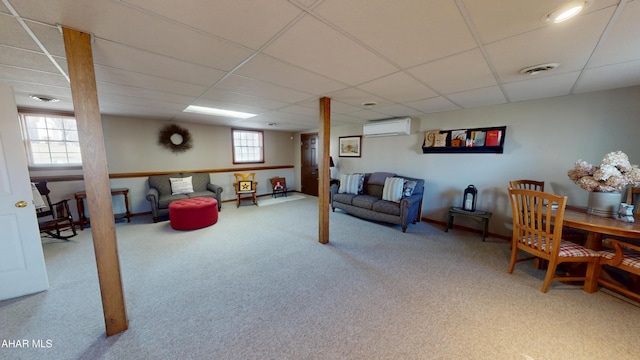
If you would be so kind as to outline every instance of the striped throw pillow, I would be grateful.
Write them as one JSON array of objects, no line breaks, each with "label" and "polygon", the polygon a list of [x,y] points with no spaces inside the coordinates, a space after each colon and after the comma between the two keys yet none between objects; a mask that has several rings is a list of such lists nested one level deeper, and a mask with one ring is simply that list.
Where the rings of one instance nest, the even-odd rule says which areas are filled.
[{"label": "striped throw pillow", "polygon": [[382,196],[382,200],[386,200],[394,202],[398,202],[402,199],[404,183],[404,179],[396,177],[389,177],[385,179]]},{"label": "striped throw pillow", "polygon": [[363,174],[341,174],[339,190],[337,191],[340,193],[353,194],[357,195],[360,191],[363,181]]}]

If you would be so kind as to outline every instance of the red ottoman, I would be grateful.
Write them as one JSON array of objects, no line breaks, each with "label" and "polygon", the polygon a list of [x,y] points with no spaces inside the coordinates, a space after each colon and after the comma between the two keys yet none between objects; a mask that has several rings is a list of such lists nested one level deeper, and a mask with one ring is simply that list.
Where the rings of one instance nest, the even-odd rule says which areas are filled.
[{"label": "red ottoman", "polygon": [[198,197],[174,201],[169,204],[169,214],[171,227],[176,230],[191,230],[203,228],[215,224],[218,219],[218,213],[217,200],[212,198]]}]

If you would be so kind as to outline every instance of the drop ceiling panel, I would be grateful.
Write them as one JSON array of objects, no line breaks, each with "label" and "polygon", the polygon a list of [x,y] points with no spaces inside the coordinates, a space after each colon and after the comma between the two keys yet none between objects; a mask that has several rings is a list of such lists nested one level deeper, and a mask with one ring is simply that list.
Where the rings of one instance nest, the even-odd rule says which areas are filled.
[{"label": "drop ceiling panel", "polygon": [[42,71],[50,73],[55,73],[59,71],[56,68],[44,54],[37,52],[21,50],[21,49],[9,47],[0,47],[0,64],[12,67]]},{"label": "drop ceiling panel", "polygon": [[4,14],[0,14],[0,43],[7,46],[30,50],[38,52],[42,52],[37,45],[23,29],[15,18],[9,15]]},{"label": "drop ceiling panel", "polygon": [[136,73],[151,75],[159,77],[208,87],[223,77],[225,72],[215,69],[192,63],[179,60],[173,57],[160,55],[128,46],[97,38],[93,46],[94,60],[95,64],[115,68],[126,70]]},{"label": "drop ceiling panel", "polygon": [[57,26],[47,25],[31,21],[25,21],[25,23],[50,54],[57,57],[66,58],[66,53],[63,36]]},{"label": "drop ceiling panel", "polygon": [[250,51],[228,42],[184,26],[135,9],[116,1],[103,1],[95,0],[85,1],[63,0],[51,0],[43,2],[15,2],[16,9],[22,16],[38,20],[50,24],[58,24],[92,34],[97,38],[108,39],[115,42],[195,63],[209,67],[214,61],[217,69],[230,70],[250,55]]},{"label": "drop ceiling panel", "polygon": [[534,78],[526,81],[519,82],[515,82],[504,85],[505,90],[510,100],[514,102],[520,101],[547,98],[551,97],[568,95],[580,72],[572,72],[564,74]]},{"label": "drop ceiling panel", "polygon": [[193,27],[254,49],[260,48],[297,16],[302,13],[300,9],[285,1],[277,0],[244,1],[230,0],[217,0],[213,3],[209,0],[193,0],[183,3],[179,6],[175,6],[176,2],[168,1],[126,0],[122,3],[127,3],[150,12],[181,23],[189,27]]},{"label": "drop ceiling panel", "polygon": [[264,98],[286,102],[295,102],[305,100],[312,96],[312,95],[260,81],[235,75],[231,75],[223,80],[217,87],[219,89],[251,95]]},{"label": "drop ceiling panel", "polygon": [[486,87],[498,85],[488,65],[479,49],[474,49],[459,54],[418,66],[409,70],[410,73],[429,85],[435,90],[442,94],[464,91],[469,89]]},{"label": "drop ceiling panel", "polygon": [[612,25],[603,42],[594,55],[589,66],[596,67],[607,64],[618,63],[635,60],[640,60],[640,42],[637,37],[640,33],[640,1],[635,1],[627,2],[622,13],[614,25]]},{"label": "drop ceiling panel", "polygon": [[[401,67],[409,67],[476,47],[476,44],[454,1],[429,0],[396,2],[391,1],[351,0],[349,1],[325,1],[314,10],[325,19],[342,29]],[[437,7],[438,11],[431,11]]]},{"label": "drop ceiling panel", "polygon": [[421,111],[426,114],[439,112],[457,110],[462,108],[444,97],[440,96],[434,98],[421,100],[405,104],[410,107]]},{"label": "drop ceiling panel", "polygon": [[412,101],[436,96],[437,94],[431,89],[403,72],[398,72],[372,81],[358,86],[357,88],[387,99],[400,102]]},{"label": "drop ceiling panel", "polygon": [[[602,32],[611,16],[611,10],[608,9],[588,14],[576,19],[570,26],[562,27],[546,27],[506,40],[497,42],[486,47],[487,52],[501,80],[505,83],[522,80],[524,76],[518,72],[523,68],[539,64],[553,62],[557,62],[561,64],[554,72],[568,72],[582,69],[585,65],[596,45]],[[532,44],[540,44],[533,47]]]},{"label": "drop ceiling panel", "polygon": [[351,105],[356,107],[361,110],[364,102],[374,102],[378,104],[375,106],[385,106],[390,105],[394,102],[356,88],[350,88],[331,93],[327,96],[337,101]]},{"label": "drop ceiling panel", "polygon": [[275,100],[269,99],[233,92],[216,89],[211,89],[201,96],[202,99],[206,99],[218,101],[222,103],[236,104],[250,106],[267,109],[277,109],[286,106],[287,103]]},{"label": "drop ceiling panel", "polygon": [[[461,0],[470,17],[484,45],[503,40],[545,27],[553,27],[554,25],[541,21],[543,16],[566,3],[566,0],[509,1],[499,0]],[[619,0],[598,0],[593,2],[581,16],[608,7],[616,5]],[[560,26],[571,26],[571,21]]]},{"label": "drop ceiling panel", "polygon": [[132,72],[130,71],[96,65],[95,70],[96,81],[105,82],[135,87],[139,87],[144,89],[160,91],[181,95],[197,97],[204,92],[207,88],[203,86],[191,84]]},{"label": "drop ceiling panel", "polygon": [[410,108],[406,106],[398,104],[393,105],[380,107],[375,108],[376,112],[386,115],[390,117],[396,117],[413,116],[421,114],[422,112],[418,110]]},{"label": "drop ceiling panel", "polygon": [[640,82],[640,60],[638,61],[621,63],[615,65],[603,66],[596,68],[587,70],[580,79],[576,87],[575,92],[580,93],[605,90],[628,86],[634,86]]},{"label": "drop ceiling panel", "polygon": [[102,94],[118,94],[130,97],[136,97],[144,99],[153,99],[161,101],[171,102],[180,104],[184,104],[185,107],[195,100],[195,97],[182,95],[161,91],[140,88],[132,86],[128,86],[98,81],[97,84],[99,99]]},{"label": "drop ceiling panel", "polygon": [[52,85],[53,86],[64,87],[68,86],[68,82],[61,74],[57,73],[43,72],[35,70],[25,69],[0,65],[0,75],[3,80],[12,80],[36,84]]},{"label": "drop ceiling panel", "polygon": [[328,26],[309,16],[306,16],[284,33],[265,49],[265,53],[289,63],[305,68],[311,71],[351,85],[355,85],[394,72],[395,68],[369,51]]},{"label": "drop ceiling panel", "polygon": [[488,88],[475,89],[447,95],[449,99],[464,108],[470,108],[482,106],[501,104],[508,102],[499,86],[487,87]]},{"label": "drop ceiling panel", "polygon": [[236,73],[237,74],[278,85],[317,95],[326,93],[344,88],[346,85],[326,77],[286,63],[274,58],[263,55],[258,55],[242,66]]}]

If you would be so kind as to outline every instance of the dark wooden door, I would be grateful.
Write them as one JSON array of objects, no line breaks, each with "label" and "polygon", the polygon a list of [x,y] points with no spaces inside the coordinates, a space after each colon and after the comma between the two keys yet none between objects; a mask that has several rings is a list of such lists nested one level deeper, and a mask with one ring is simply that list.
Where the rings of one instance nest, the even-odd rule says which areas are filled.
[{"label": "dark wooden door", "polygon": [[302,156],[301,167],[301,189],[302,193],[311,195],[318,196],[319,181],[318,162],[318,134],[301,134],[301,152]]}]

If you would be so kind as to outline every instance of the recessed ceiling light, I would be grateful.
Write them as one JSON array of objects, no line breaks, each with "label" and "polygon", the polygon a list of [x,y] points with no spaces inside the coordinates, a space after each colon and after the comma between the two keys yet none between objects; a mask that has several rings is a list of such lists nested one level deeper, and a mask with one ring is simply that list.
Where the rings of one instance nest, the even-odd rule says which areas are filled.
[{"label": "recessed ceiling light", "polygon": [[30,95],[30,99],[31,98],[38,101],[48,103],[56,102],[60,101],[59,99],[43,95]]},{"label": "recessed ceiling light", "polygon": [[256,114],[233,111],[208,107],[196,106],[191,105],[186,108],[182,111],[185,112],[199,113],[203,114],[223,116],[244,119],[253,117],[258,115]]},{"label": "recessed ceiling light", "polygon": [[539,73],[542,72],[551,70],[557,68],[559,65],[559,63],[544,63],[546,64],[541,64],[528,67],[521,69],[520,72],[522,74],[534,75]]},{"label": "recessed ceiling light", "polygon": [[574,17],[584,10],[589,4],[589,1],[571,1],[545,15],[542,19],[543,22],[548,22],[559,23],[567,20]]}]

